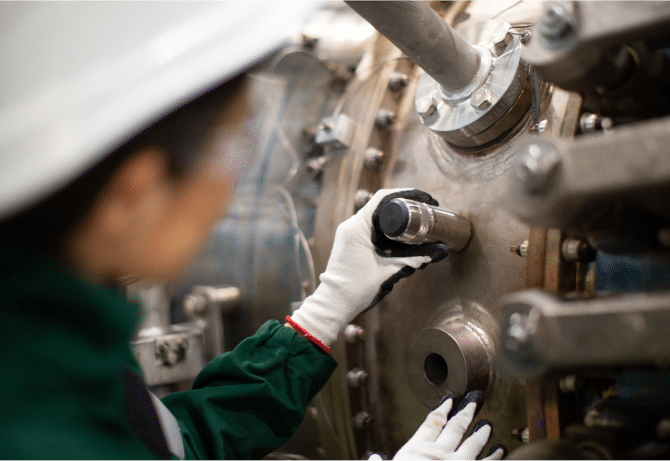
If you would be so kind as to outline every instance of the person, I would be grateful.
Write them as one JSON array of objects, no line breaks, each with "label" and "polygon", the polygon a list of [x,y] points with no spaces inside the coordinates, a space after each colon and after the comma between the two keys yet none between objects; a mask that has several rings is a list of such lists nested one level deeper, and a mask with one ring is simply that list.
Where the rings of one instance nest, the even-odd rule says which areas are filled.
[{"label": "person", "polygon": [[[128,344],[133,338],[139,308],[123,296],[120,281],[128,277],[167,282],[178,277],[227,208],[237,179],[247,163],[254,134],[245,122],[249,108],[245,72],[284,43],[286,31],[299,24],[305,15],[278,2],[130,3],[8,3],[0,4],[0,60],[0,153],[0,289],[2,293],[0,409],[0,455],[4,458],[261,458],[287,441],[305,416],[305,408],[337,366],[328,350],[344,327],[358,314],[374,306],[403,277],[447,255],[443,244],[414,247],[385,240],[374,224],[380,206],[397,195],[434,203],[428,194],[414,190],[379,191],[364,208],[338,227],[331,258],[316,291],[286,321],[271,320],[231,351],[215,358],[197,376],[191,390],[171,394],[160,400],[148,392]],[[483,401],[482,392],[469,393],[462,401],[450,394],[397,454],[397,458],[475,458],[490,438],[491,424],[485,421],[461,444],[463,436]],[[501,459],[504,450],[495,449],[489,459]]]}]

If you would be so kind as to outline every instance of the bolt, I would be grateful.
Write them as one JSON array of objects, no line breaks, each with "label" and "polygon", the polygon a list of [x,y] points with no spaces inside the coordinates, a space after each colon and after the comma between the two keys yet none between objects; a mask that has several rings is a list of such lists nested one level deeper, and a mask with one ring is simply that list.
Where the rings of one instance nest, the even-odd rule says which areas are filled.
[{"label": "bolt", "polygon": [[365,154],[364,163],[365,167],[373,170],[377,169],[381,166],[384,154],[381,150],[371,147],[366,150]]},{"label": "bolt", "polygon": [[530,127],[529,128],[529,132],[535,134],[545,134],[548,122],[546,119],[541,121],[537,124]]},{"label": "bolt", "polygon": [[375,119],[375,126],[380,129],[386,129],[390,127],[394,123],[396,119],[396,115],[392,112],[385,109],[381,109],[378,113]]},{"label": "bolt", "polygon": [[500,57],[505,51],[512,40],[512,36],[507,28],[501,26],[491,35],[490,40],[494,50],[496,57]]},{"label": "bolt", "polygon": [[353,388],[357,388],[363,385],[367,384],[369,376],[365,371],[358,368],[355,368],[347,372],[346,379],[349,387]]},{"label": "bolt", "polygon": [[437,110],[437,103],[435,99],[430,96],[426,96],[416,101],[416,109],[418,114],[423,118],[427,118],[433,115]]},{"label": "bolt", "polygon": [[588,427],[592,427],[596,425],[600,418],[599,412],[595,409],[590,409],[587,413],[584,418],[584,424]]},{"label": "bolt", "polygon": [[354,324],[349,324],[345,329],[343,334],[346,342],[349,343],[355,343],[361,341],[365,339],[365,330],[359,326]]},{"label": "bolt", "polygon": [[361,189],[356,192],[354,200],[354,205],[357,212],[359,210],[372,198],[373,194],[366,190]]},{"label": "bolt", "polygon": [[524,257],[527,256],[528,252],[529,241],[527,240],[526,240],[521,243],[520,244],[511,246],[510,249],[511,253],[520,256]]},{"label": "bolt", "polygon": [[524,30],[521,34],[520,40],[522,44],[528,44],[531,38],[531,31],[529,30]]},{"label": "bolt", "polygon": [[579,125],[583,133],[589,133],[599,131],[603,131],[607,132],[611,130],[613,126],[613,122],[611,118],[607,117],[602,117],[592,113],[584,113],[580,118]]},{"label": "bolt", "polygon": [[557,171],[560,165],[560,158],[558,152],[554,146],[545,142],[541,144],[537,143],[528,146],[517,168],[517,175],[523,182],[527,191],[531,194],[537,194],[544,191]]},{"label": "bolt", "polygon": [[575,262],[590,262],[596,259],[596,251],[587,241],[573,238],[569,238],[565,239],[561,247],[561,253],[563,258],[568,261]]},{"label": "bolt", "polygon": [[206,298],[202,295],[189,294],[184,298],[183,303],[183,308],[185,313],[189,318],[193,319],[202,315],[205,311],[207,306],[207,302]]},{"label": "bolt", "polygon": [[664,439],[670,438],[670,420],[669,418],[665,418],[660,420],[656,427],[656,433],[659,438]]},{"label": "bolt", "polygon": [[564,393],[571,393],[576,391],[577,385],[577,379],[576,375],[569,375],[564,377],[559,380],[559,386],[560,390]]},{"label": "bolt", "polygon": [[373,452],[369,450],[367,450],[360,459],[369,459],[374,455],[378,455],[374,458],[384,460],[386,460],[390,458],[383,452]]},{"label": "bolt", "polygon": [[552,3],[547,6],[543,15],[540,20],[540,25],[542,33],[547,37],[552,38],[560,38],[565,36],[573,29],[573,21],[571,11],[564,5],[560,3]]},{"label": "bolt", "polygon": [[510,315],[508,322],[509,323],[506,334],[507,338],[505,342],[505,348],[509,351],[514,352],[518,351],[530,343],[537,328],[537,324],[540,318],[540,313],[535,309],[531,309],[527,315],[515,312]]},{"label": "bolt", "polygon": [[527,428],[521,429],[516,429],[512,430],[511,435],[511,437],[522,442],[527,443],[530,441],[529,430],[528,426]]},{"label": "bolt", "polygon": [[363,430],[370,427],[373,421],[372,416],[368,412],[364,411],[359,411],[361,412],[356,413],[352,419],[354,429]]},{"label": "bolt", "polygon": [[306,167],[311,173],[318,174],[322,172],[328,160],[328,157],[324,155],[324,156],[315,157],[308,160],[305,162]]},{"label": "bolt", "polygon": [[484,88],[480,88],[472,94],[470,101],[471,106],[479,110],[483,110],[489,107],[493,102],[493,94],[488,90]]},{"label": "bolt", "polygon": [[388,84],[388,88],[393,92],[398,92],[405,88],[409,84],[409,79],[407,75],[398,72],[394,72],[391,76]]}]

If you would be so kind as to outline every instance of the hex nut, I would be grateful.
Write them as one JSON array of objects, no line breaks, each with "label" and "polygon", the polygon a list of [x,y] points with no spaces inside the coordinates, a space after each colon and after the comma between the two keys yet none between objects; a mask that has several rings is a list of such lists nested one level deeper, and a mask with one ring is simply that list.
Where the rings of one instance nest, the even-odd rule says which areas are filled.
[{"label": "hex nut", "polygon": [[352,419],[354,429],[359,430],[363,430],[370,427],[373,421],[373,417],[369,413],[365,411],[360,411],[354,415]]},{"label": "hex nut", "polygon": [[347,382],[350,388],[358,388],[367,384],[369,377],[367,372],[358,368],[355,368],[349,371],[348,371],[346,376]]},{"label": "hex nut", "polygon": [[375,119],[375,126],[379,129],[386,129],[395,123],[397,117],[396,117],[395,113],[385,109],[381,109],[378,113]]},{"label": "hex nut", "polygon": [[349,343],[355,343],[361,341],[365,338],[365,333],[364,329],[357,325],[349,324],[345,329],[343,334],[346,342]]},{"label": "hex nut", "polygon": [[375,170],[381,166],[384,154],[382,150],[372,147],[371,147],[366,150],[364,160],[364,164],[367,168]]},{"label": "hex nut", "polygon": [[501,26],[491,35],[490,40],[494,50],[496,58],[497,57],[501,56],[506,50],[508,46],[512,41],[512,36],[507,28]]},{"label": "hex nut", "polygon": [[421,117],[426,118],[432,116],[437,110],[437,103],[435,99],[431,96],[427,96],[422,98],[416,102],[416,108],[417,112]]},{"label": "hex nut", "polygon": [[519,256],[526,257],[528,254],[529,242],[530,241],[526,240],[519,244],[511,246],[510,248],[510,252]]},{"label": "hex nut", "polygon": [[471,95],[470,102],[471,106],[475,108],[480,110],[484,110],[493,104],[494,95],[486,88],[480,88]]},{"label": "hex nut", "polygon": [[403,89],[408,85],[409,81],[409,77],[402,73],[398,72],[394,72],[390,78],[388,85],[389,90],[393,92],[398,92]]},{"label": "hex nut", "polygon": [[361,189],[356,192],[356,194],[354,199],[354,203],[356,210],[359,210],[372,198],[373,194],[367,190]]}]

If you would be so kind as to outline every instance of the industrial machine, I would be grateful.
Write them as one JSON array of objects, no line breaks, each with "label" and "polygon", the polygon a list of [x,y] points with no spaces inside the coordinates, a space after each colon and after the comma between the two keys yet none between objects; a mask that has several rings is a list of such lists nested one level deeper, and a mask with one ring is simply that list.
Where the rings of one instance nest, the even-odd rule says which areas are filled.
[{"label": "industrial machine", "polygon": [[[269,318],[281,319],[313,291],[328,260],[335,230],[380,188],[412,187],[431,193],[445,210],[469,222],[468,238],[443,260],[398,283],[377,307],[359,317],[332,351],[340,366],[313,404],[301,429],[275,457],[354,459],[380,452],[392,457],[447,392],[485,391],[487,400],[480,416],[494,423],[490,444],[504,444],[514,458],[575,459],[658,458],[670,455],[670,252],[670,4],[663,2],[361,2],[327,3],[309,20],[296,44],[281,51],[252,75],[259,139],[257,163],[242,180],[229,216],[216,227],[211,243],[182,282],[163,291],[163,313],[172,305],[172,320],[162,318],[163,330],[146,328],[136,347],[150,347],[157,368],[174,368],[190,361],[189,348],[229,349]],[[186,367],[180,376],[154,381],[163,385],[193,378]],[[195,330],[186,346],[173,335]],[[195,320],[184,327],[183,305]],[[223,291],[222,284],[236,286],[239,292]]]}]

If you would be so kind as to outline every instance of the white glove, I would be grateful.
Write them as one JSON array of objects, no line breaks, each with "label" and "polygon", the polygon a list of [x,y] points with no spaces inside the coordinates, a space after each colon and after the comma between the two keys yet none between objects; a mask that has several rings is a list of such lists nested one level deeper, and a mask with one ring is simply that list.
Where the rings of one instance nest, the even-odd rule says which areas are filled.
[{"label": "white glove", "polygon": [[379,216],[382,207],[392,199],[401,197],[436,205],[436,201],[429,195],[421,191],[408,189],[379,190],[362,209],[338,226],[331,255],[325,271],[320,277],[320,284],[313,294],[306,299],[289,321],[305,330],[326,346],[330,346],[341,332],[357,315],[374,306],[389,292],[397,281],[429,263],[443,259],[447,254],[447,247],[440,243],[425,245],[409,245],[388,239],[379,228]]},{"label": "white glove", "polygon": [[[393,459],[402,461],[424,459],[449,460],[476,459],[488,441],[492,430],[490,422],[483,420],[475,426],[472,434],[461,443],[464,435],[483,401],[483,394],[477,390],[467,394],[453,418],[448,417],[454,405],[454,398],[449,398],[428,415],[426,419],[409,441],[397,452]],[[486,460],[501,460],[506,450],[500,445],[493,447]]]}]

